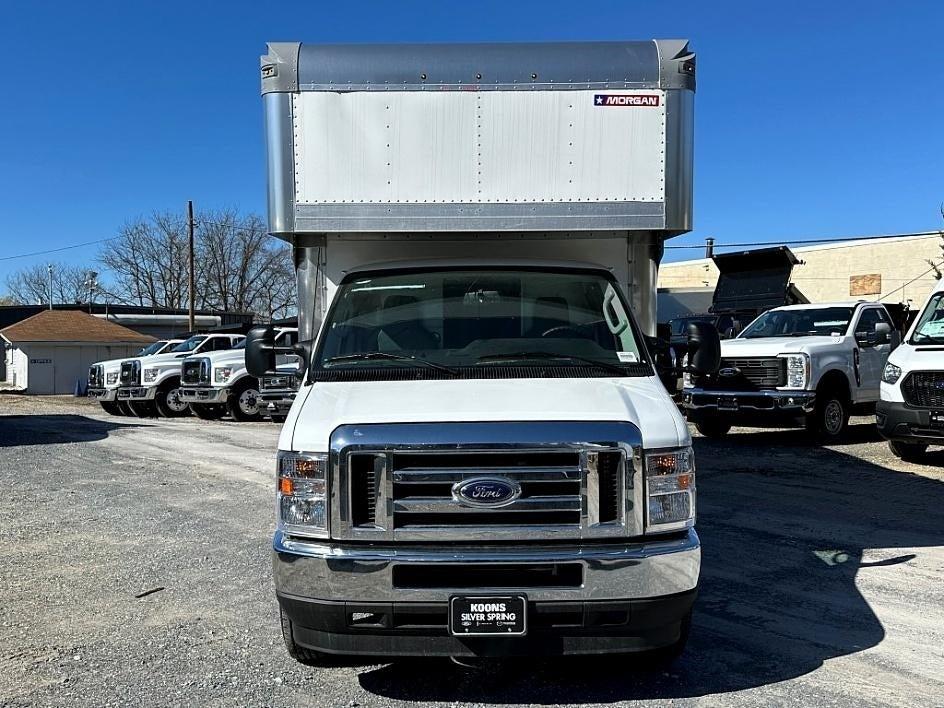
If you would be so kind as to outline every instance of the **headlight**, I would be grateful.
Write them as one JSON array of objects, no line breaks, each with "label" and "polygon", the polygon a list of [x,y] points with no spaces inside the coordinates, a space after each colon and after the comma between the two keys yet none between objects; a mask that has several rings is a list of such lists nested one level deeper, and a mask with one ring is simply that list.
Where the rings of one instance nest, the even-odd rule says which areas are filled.
[{"label": "headlight", "polygon": [[224,383],[228,381],[231,376],[233,372],[233,367],[223,367],[214,369],[214,381],[217,383]]},{"label": "headlight", "polygon": [[648,516],[646,526],[646,531],[669,531],[688,527],[694,525],[695,511],[695,472],[693,452],[689,446],[681,449],[650,453],[645,456],[646,478],[646,485]]},{"label": "headlight", "polygon": [[886,363],[882,376],[882,381],[889,384],[893,384],[898,381],[902,374],[902,369],[894,364]]},{"label": "headlight", "polygon": [[277,506],[277,526],[285,533],[291,535],[324,538],[328,537],[327,480],[327,454],[305,454],[281,451],[278,453]]},{"label": "headlight", "polygon": [[804,354],[783,354],[779,356],[786,361],[786,370],[787,376],[786,385],[781,388],[796,389],[805,389],[809,381],[809,372],[810,368],[808,355]]},{"label": "headlight", "polygon": [[106,374],[106,385],[112,385],[118,382],[119,375],[119,371],[111,371]]},{"label": "headlight", "polygon": [[692,377],[691,373],[686,370],[688,365],[688,355],[684,354],[681,364],[683,372],[682,377],[682,382],[683,388],[690,388],[693,386]]},{"label": "headlight", "polygon": [[152,382],[156,380],[158,376],[159,370],[158,368],[149,368],[143,370],[143,382]]}]

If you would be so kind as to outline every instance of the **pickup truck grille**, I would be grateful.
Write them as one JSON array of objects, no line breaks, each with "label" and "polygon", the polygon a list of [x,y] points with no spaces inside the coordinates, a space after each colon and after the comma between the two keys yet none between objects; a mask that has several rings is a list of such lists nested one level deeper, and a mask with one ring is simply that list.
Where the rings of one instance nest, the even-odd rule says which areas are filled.
[{"label": "pickup truck grille", "polygon": [[[625,536],[630,531],[641,533],[641,500],[636,480],[637,448],[619,441],[556,444],[539,447],[526,442],[517,450],[504,445],[414,445],[355,446],[339,451],[334,468],[340,493],[331,497],[340,501],[332,534],[335,538],[421,541],[436,540],[488,541]],[[499,505],[471,505],[457,491],[463,481],[499,479],[521,491],[515,499]],[[500,424],[467,424],[496,427]],[[374,426],[361,426],[359,432]],[[437,427],[449,429],[449,423]],[[438,426],[403,426],[409,428]]]},{"label": "pickup truck grille", "polygon": [[902,391],[905,402],[915,407],[939,409],[944,409],[944,372],[928,372],[916,371],[908,374],[902,384]]},{"label": "pickup truck grille", "polygon": [[277,375],[275,376],[264,376],[259,381],[260,391],[285,390],[297,390],[299,387],[297,379],[294,375]]},{"label": "pickup truck grille", "polygon": [[140,361],[130,361],[122,362],[120,370],[119,383],[122,386],[129,386],[140,385],[141,379],[141,370]]},{"label": "pickup truck grille", "polygon": [[[786,385],[786,360],[781,358],[773,357],[765,358],[728,358],[722,359],[717,378],[717,388],[724,390],[741,391],[769,390]],[[724,373],[734,371],[733,375]]]},{"label": "pickup truck grille", "polygon": [[210,363],[208,359],[202,358],[201,359],[185,360],[182,364],[181,381],[182,385],[194,386],[204,384],[210,384]]},{"label": "pickup truck grille", "polygon": [[102,365],[94,365],[89,368],[88,383],[88,387],[93,388],[99,388],[104,387],[105,383],[104,378],[104,369]]}]

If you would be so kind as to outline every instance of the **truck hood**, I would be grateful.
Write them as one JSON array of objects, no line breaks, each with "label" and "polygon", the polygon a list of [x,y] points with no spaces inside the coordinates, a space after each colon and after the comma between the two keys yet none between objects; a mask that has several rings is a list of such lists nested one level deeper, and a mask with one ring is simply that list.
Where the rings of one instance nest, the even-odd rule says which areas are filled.
[{"label": "truck hood", "polygon": [[142,366],[166,364],[177,362],[181,362],[187,355],[181,351],[177,353],[165,353],[143,357],[132,357],[121,360],[124,361],[140,361]]},{"label": "truck hood", "polygon": [[749,339],[738,338],[721,341],[721,357],[733,357],[775,356],[782,353],[808,353],[841,345],[845,341],[845,336],[827,336],[783,337],[769,337]]},{"label": "truck hood", "polygon": [[221,350],[211,352],[194,354],[187,357],[187,359],[201,359],[205,358],[210,360],[211,364],[218,365],[223,365],[232,364],[241,366],[244,362],[245,358],[245,349]]},{"label": "truck hood", "polygon": [[888,358],[889,362],[901,368],[906,372],[917,370],[944,370],[944,348],[940,347],[924,346],[917,347],[909,344],[903,344],[896,348]]},{"label": "truck hood", "polygon": [[646,448],[671,447],[690,444],[690,436],[684,420],[656,377],[634,378],[527,379],[317,383],[302,390],[282,431],[279,448],[313,452],[326,451],[332,431],[340,425],[382,423],[534,421],[617,421],[633,423],[639,428]]}]

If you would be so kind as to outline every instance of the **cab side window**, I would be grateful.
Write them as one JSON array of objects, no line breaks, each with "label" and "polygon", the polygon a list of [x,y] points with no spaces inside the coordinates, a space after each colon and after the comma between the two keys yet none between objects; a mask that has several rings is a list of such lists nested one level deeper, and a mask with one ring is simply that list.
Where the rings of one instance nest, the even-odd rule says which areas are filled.
[{"label": "cab side window", "polygon": [[880,322],[887,322],[887,319],[882,317],[882,311],[878,308],[866,308],[861,314],[855,329],[856,335],[865,334],[873,334],[875,330],[875,325]]},{"label": "cab side window", "polygon": [[294,332],[288,331],[280,334],[275,340],[276,346],[283,347],[288,347],[293,346],[296,342],[297,334]]}]

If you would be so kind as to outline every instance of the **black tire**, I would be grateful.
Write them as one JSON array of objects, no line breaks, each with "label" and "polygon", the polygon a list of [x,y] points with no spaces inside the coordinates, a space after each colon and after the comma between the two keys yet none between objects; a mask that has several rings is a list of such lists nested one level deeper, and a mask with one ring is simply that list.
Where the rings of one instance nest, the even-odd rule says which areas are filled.
[{"label": "black tire", "polygon": [[222,418],[225,413],[225,407],[220,404],[195,404],[190,404],[190,408],[195,416],[202,420],[218,420]]},{"label": "black tire", "polygon": [[128,403],[133,415],[139,418],[151,418],[157,416],[157,409],[153,401],[143,400],[145,401],[129,401]]},{"label": "black tire", "polygon": [[690,632],[691,627],[693,610],[690,610],[681,622],[679,638],[671,645],[650,652],[648,658],[656,664],[664,665],[669,664],[677,659],[683,654],[686,647]]},{"label": "black tire", "polygon": [[124,414],[120,405],[117,401],[100,401],[101,406],[105,412],[113,416],[120,416]]},{"label": "black tire", "polygon": [[806,429],[826,442],[840,440],[846,431],[851,411],[851,405],[845,396],[834,390],[827,389],[822,392],[817,392],[815,411],[806,418]]},{"label": "black tire", "polygon": [[234,420],[243,422],[260,420],[262,414],[261,401],[256,380],[250,376],[241,381],[231,390],[226,403],[228,411]]},{"label": "black tire", "polygon": [[280,607],[281,630],[284,643],[287,651],[291,657],[300,663],[309,666],[323,666],[329,663],[325,655],[314,650],[298,645],[294,640],[293,624],[289,618]]},{"label": "black tire", "polygon": [[889,441],[888,446],[893,455],[904,461],[911,462],[919,462],[923,460],[929,445],[918,443],[908,443],[896,441]]},{"label": "black tire", "polygon": [[270,415],[270,419],[275,423],[280,424],[284,423],[287,417],[286,415],[274,414],[275,415]]},{"label": "black tire", "polygon": [[189,405],[180,398],[179,391],[179,379],[170,379],[159,387],[154,401],[159,415],[166,418],[172,418],[186,416],[190,414]]},{"label": "black tire", "polygon": [[724,437],[731,429],[731,424],[717,419],[706,419],[695,423],[696,430],[704,437],[714,439],[719,439]]},{"label": "black tire", "polygon": [[131,408],[129,401],[116,401],[117,406],[119,411],[118,415],[129,417],[135,416],[135,414]]}]

